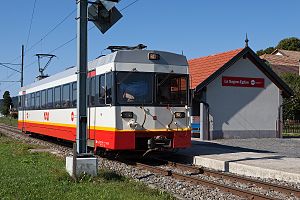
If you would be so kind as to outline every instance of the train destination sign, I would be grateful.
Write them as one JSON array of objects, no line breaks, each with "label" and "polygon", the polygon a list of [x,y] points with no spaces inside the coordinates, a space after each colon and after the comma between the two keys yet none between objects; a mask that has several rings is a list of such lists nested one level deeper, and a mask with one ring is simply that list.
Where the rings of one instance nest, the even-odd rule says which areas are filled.
[{"label": "train destination sign", "polygon": [[222,79],[222,86],[235,87],[249,87],[260,88],[264,88],[265,82],[263,78],[258,78],[240,77],[235,77],[223,76]]}]

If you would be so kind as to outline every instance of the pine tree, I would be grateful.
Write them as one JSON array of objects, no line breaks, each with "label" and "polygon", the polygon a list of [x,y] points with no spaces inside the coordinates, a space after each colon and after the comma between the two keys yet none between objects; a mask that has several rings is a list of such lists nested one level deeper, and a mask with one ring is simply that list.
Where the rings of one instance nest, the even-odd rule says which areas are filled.
[{"label": "pine tree", "polygon": [[1,113],[5,116],[8,116],[9,114],[9,110],[12,105],[12,99],[11,99],[9,91],[5,91],[3,96],[3,100],[1,109]]}]

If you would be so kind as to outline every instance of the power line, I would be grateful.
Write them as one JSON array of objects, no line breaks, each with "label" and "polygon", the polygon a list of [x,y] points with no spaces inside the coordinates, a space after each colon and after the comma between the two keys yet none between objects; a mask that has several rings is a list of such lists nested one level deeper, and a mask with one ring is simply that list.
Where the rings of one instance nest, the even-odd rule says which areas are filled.
[{"label": "power line", "polygon": [[[33,49],[33,47],[40,43],[43,39],[44,39],[51,33],[56,29],[72,15],[77,9],[75,9],[70,13],[60,22],[52,29],[41,38],[40,40],[30,47],[30,49],[25,53],[28,53],[28,51]],[[57,47],[48,53],[50,54],[62,48],[70,43],[76,39],[77,39],[77,34],[76,36],[62,44]],[[139,1],[141,0],[136,0],[121,9],[119,10],[122,11],[123,11],[130,7]],[[25,66],[24,69],[27,68],[32,65],[36,63],[38,61],[35,61]],[[89,31],[95,28],[95,26],[92,26],[92,27],[87,30]],[[6,78],[9,78],[11,77],[15,74],[13,73]],[[10,87],[15,84],[13,84],[8,87]],[[17,58],[16,58],[17,60],[20,56]],[[12,62],[16,60],[11,61]]]},{"label": "power line", "polygon": [[139,1],[141,0],[135,0],[135,1],[129,4],[120,10],[121,11],[122,11],[128,8],[133,5]]},{"label": "power line", "polygon": [[71,16],[72,16],[72,15],[76,10],[76,9],[74,10],[70,13],[61,21],[56,25],[47,33],[38,41],[29,48],[26,53],[33,49],[35,46],[42,42],[42,40],[43,40],[48,36],[54,31],[63,23]]},{"label": "power line", "polygon": [[[53,32],[68,19],[75,13],[76,9],[73,10],[54,26],[40,39],[31,46],[29,47],[31,48],[26,49],[25,54],[25,55],[33,49]],[[16,58],[11,61],[12,62],[13,62],[20,58],[22,56],[17,56]]]},{"label": "power line", "polygon": [[34,2],[31,18],[30,23],[29,30],[27,38],[26,45],[25,47],[27,48],[27,47],[31,33],[32,24],[34,16],[35,11],[36,3],[37,0],[35,0]]}]

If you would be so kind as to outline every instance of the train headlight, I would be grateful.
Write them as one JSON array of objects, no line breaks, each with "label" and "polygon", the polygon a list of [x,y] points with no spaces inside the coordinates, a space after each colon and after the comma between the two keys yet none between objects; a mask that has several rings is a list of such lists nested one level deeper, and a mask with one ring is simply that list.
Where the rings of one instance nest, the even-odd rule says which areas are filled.
[{"label": "train headlight", "polygon": [[175,117],[176,118],[185,118],[185,113],[183,112],[176,112],[174,113]]},{"label": "train headlight", "polygon": [[133,118],[133,112],[125,111],[121,113],[121,117],[124,118]]},{"label": "train headlight", "polygon": [[160,55],[156,53],[149,53],[148,55],[148,59],[151,60],[159,60],[160,59]]}]

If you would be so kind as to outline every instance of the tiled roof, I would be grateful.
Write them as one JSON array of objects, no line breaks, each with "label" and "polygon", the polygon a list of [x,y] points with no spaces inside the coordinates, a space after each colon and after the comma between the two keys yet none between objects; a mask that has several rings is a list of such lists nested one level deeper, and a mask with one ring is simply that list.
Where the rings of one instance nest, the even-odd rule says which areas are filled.
[{"label": "tiled roof", "polygon": [[260,57],[260,58],[265,60],[269,62],[272,65],[281,65],[285,66],[283,65],[290,66],[299,66],[299,61],[295,59],[289,57],[278,55],[265,54],[261,56]]},{"label": "tiled roof", "polygon": [[299,67],[295,66],[288,66],[284,65],[286,66],[276,65],[271,65],[272,70],[278,74],[286,73],[290,73],[299,74]]},{"label": "tiled roof", "polygon": [[278,49],[276,50],[272,53],[273,55],[277,53],[278,52],[284,55],[285,56],[289,57],[290,58],[296,59],[298,62],[300,59],[300,52],[298,51],[292,51],[286,50]]},{"label": "tiled roof", "polygon": [[189,65],[189,70],[191,82],[191,88],[194,88],[204,81],[215,72],[222,67],[228,62],[235,56],[243,50],[243,48],[239,48],[241,49],[238,49],[226,52],[208,56],[194,59],[188,61]]},{"label": "tiled roof", "polygon": [[[264,60],[265,60],[269,63],[271,67],[275,72],[279,74],[284,73],[290,72],[292,73],[299,74],[299,70],[300,64],[299,59],[298,59],[295,57],[297,53],[292,55],[292,54],[289,53],[292,51],[280,50],[280,53],[286,54],[284,55],[278,55],[266,54],[259,57]],[[289,56],[287,56],[286,52],[288,52]]]}]

